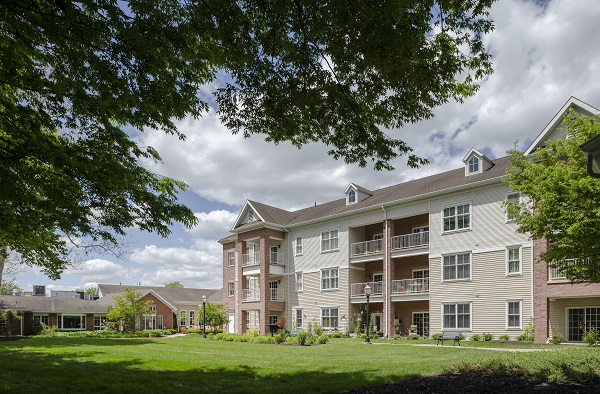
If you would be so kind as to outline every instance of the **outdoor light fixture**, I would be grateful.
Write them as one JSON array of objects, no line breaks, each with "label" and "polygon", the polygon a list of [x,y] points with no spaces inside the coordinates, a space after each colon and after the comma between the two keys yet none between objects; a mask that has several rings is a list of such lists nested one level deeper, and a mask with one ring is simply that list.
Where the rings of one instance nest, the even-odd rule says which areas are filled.
[{"label": "outdoor light fixture", "polygon": [[369,308],[369,300],[371,293],[371,288],[367,283],[364,289],[364,293],[366,296],[367,301],[366,306],[367,322],[366,333],[365,344],[371,344],[369,336],[370,319]]},{"label": "outdoor light fixture", "polygon": [[206,338],[206,306],[205,308],[207,298],[204,294],[202,297],[203,319],[203,338]]}]

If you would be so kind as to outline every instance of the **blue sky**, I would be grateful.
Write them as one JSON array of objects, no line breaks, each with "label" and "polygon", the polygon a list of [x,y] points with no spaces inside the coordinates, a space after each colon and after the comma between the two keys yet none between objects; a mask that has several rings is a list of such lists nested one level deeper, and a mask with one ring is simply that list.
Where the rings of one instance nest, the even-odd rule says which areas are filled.
[{"label": "blue sky", "polygon": [[158,173],[183,180],[191,187],[181,195],[181,201],[191,208],[199,219],[199,226],[186,230],[180,225],[173,226],[173,233],[168,239],[132,230],[122,259],[107,255],[91,256],[65,271],[60,281],[49,281],[38,269],[24,268],[16,276],[17,285],[29,291],[35,285],[44,285],[54,289],[68,289],[93,286],[97,283],[160,285],[177,279],[187,287],[221,288],[221,249],[216,240],[227,236],[240,208],[248,198],[286,209],[296,209],[340,198],[349,182],[353,182],[369,189],[375,189],[459,167],[465,154],[474,147],[492,158],[504,156],[517,139],[521,148],[531,142],[572,95],[593,106],[600,107],[600,28],[600,0],[561,0],[543,1],[501,0],[494,5],[491,14],[497,28],[484,40],[493,57],[495,72],[484,81],[478,94],[461,104],[450,103],[436,109],[434,119],[397,130],[387,130],[390,136],[403,139],[420,155],[430,159],[431,164],[419,170],[408,169],[402,159],[397,161],[393,172],[375,172],[370,168],[360,168],[333,161],[322,144],[312,144],[299,150],[286,143],[275,146],[264,142],[264,137],[256,136],[246,140],[241,136],[234,136],[223,127],[214,112],[198,120],[186,119],[178,123],[179,129],[188,136],[185,142],[159,132],[147,132],[140,136],[140,142],[157,148],[164,161],[152,169]]}]

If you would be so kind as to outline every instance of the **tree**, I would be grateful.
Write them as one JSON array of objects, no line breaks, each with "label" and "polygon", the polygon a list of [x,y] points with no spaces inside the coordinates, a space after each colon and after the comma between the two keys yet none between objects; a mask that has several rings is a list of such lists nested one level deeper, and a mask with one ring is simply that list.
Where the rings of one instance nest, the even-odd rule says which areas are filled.
[{"label": "tree", "polygon": [[154,313],[150,309],[151,300],[140,300],[141,293],[129,288],[127,288],[123,294],[115,297],[114,296],[115,306],[109,305],[107,312],[107,321],[114,327],[121,327],[125,330],[130,331],[135,331],[136,327],[136,323],[140,324],[142,315]]},{"label": "tree", "polygon": [[184,286],[178,281],[174,281],[165,284],[164,287],[169,288],[184,288]]},{"label": "tree", "polygon": [[548,250],[540,256],[551,265],[565,274],[568,279],[575,282],[600,282],[600,212],[600,181],[589,176],[586,171],[586,158],[578,146],[593,136],[600,134],[600,120],[598,116],[589,117],[576,115],[573,111],[567,115],[563,124],[567,128],[568,138],[548,141],[546,146],[537,150],[529,158],[515,148],[510,151],[512,167],[506,182],[512,189],[528,197],[529,201],[508,205],[509,214],[515,215],[519,233],[529,233],[535,240],[544,238],[549,242]]},{"label": "tree", "polygon": [[197,222],[191,210],[177,202],[177,194],[187,187],[184,183],[152,173],[151,166],[161,158],[154,148],[136,144],[138,133],[159,130],[185,138],[174,124],[188,115],[196,119],[216,104],[223,123],[234,133],[263,134],[273,143],[289,141],[298,147],[317,140],[329,145],[332,157],[365,166],[371,160],[376,169],[391,169],[390,160],[405,154],[410,167],[426,163],[402,140],[389,137],[383,128],[394,128],[432,117],[433,108],[450,100],[460,101],[478,91],[477,80],[492,73],[490,58],[481,40],[494,26],[487,18],[492,0],[391,0],[376,2],[319,1],[193,0],[131,1],[93,0],[70,1],[26,0],[0,3],[0,185],[0,245],[20,254],[26,264],[40,266],[50,278],[57,279],[72,258],[72,247],[110,253],[130,226],[168,236],[174,220],[190,227]]},{"label": "tree", "polygon": [[[204,306],[199,309],[198,322],[204,324],[208,327],[210,327],[215,331],[221,326],[229,322],[227,312],[224,305],[220,304],[214,304],[206,302]],[[204,317],[204,309],[206,309],[206,322],[203,321]]]}]

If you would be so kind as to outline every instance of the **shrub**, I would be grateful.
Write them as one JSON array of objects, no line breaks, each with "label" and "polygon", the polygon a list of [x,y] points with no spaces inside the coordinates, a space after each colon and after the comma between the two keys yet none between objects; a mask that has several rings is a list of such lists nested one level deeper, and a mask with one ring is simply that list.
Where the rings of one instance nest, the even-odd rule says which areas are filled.
[{"label": "shrub", "polygon": [[305,345],[307,336],[307,332],[303,331],[300,331],[296,336],[296,341],[298,345],[303,346]]},{"label": "shrub", "polygon": [[249,336],[253,337],[257,337],[259,334],[259,330],[257,328],[254,328],[250,329],[248,333],[249,335]]},{"label": "shrub", "polygon": [[297,343],[296,340],[297,337],[288,336],[285,341],[285,344],[288,345],[292,345]]},{"label": "shrub", "polygon": [[552,342],[555,344],[559,344],[564,341],[564,337],[561,333],[557,332],[552,334]]},{"label": "shrub", "polygon": [[422,339],[419,335],[415,334],[410,334],[408,338],[412,340],[418,340]]},{"label": "shrub", "polygon": [[504,343],[508,341],[509,341],[510,338],[509,335],[503,335],[499,337],[500,342]]},{"label": "shrub", "polygon": [[[277,344],[280,344],[282,341],[282,335],[280,334],[275,334],[273,338],[274,338],[274,342]],[[285,342],[285,339],[284,340]]]},{"label": "shrub", "polygon": [[177,333],[177,330],[175,329],[171,329],[173,328],[167,330],[171,333],[169,334],[173,334]]},{"label": "shrub", "polygon": [[318,337],[318,343],[321,344],[326,344],[328,342],[329,338],[329,336],[325,334],[323,334]]},{"label": "shrub", "polygon": [[486,341],[492,341],[493,339],[493,335],[490,333],[483,333],[483,340]]},{"label": "shrub", "polygon": [[473,341],[479,341],[481,340],[481,336],[479,334],[475,334],[471,336],[470,340]]},{"label": "shrub", "polygon": [[442,333],[436,333],[431,336],[433,338],[431,339],[437,340],[441,338],[442,337]]},{"label": "shrub", "polygon": [[319,336],[323,334],[323,330],[322,328],[319,324],[315,324],[314,329],[314,333]]},{"label": "shrub", "polygon": [[518,336],[517,340],[521,342],[533,342],[534,340],[534,328],[532,319],[530,319],[528,324],[526,328],[524,329],[524,333]]},{"label": "shrub", "polygon": [[585,334],[584,341],[590,345],[590,346],[594,346],[597,345],[599,340],[600,340],[597,329],[594,327],[590,325],[587,330]]}]

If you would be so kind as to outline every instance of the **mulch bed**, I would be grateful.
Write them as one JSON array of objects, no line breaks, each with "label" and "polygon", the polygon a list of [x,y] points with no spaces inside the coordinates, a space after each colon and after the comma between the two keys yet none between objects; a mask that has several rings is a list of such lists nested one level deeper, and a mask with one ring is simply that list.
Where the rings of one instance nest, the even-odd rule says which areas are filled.
[{"label": "mulch bed", "polygon": [[535,383],[519,377],[500,377],[484,376],[466,373],[446,373],[437,375],[402,381],[397,383],[390,384],[352,391],[351,394],[419,393],[479,393],[488,393],[492,394],[505,393],[562,393],[566,394],[583,393],[600,393],[600,382],[588,385],[576,383]]}]

